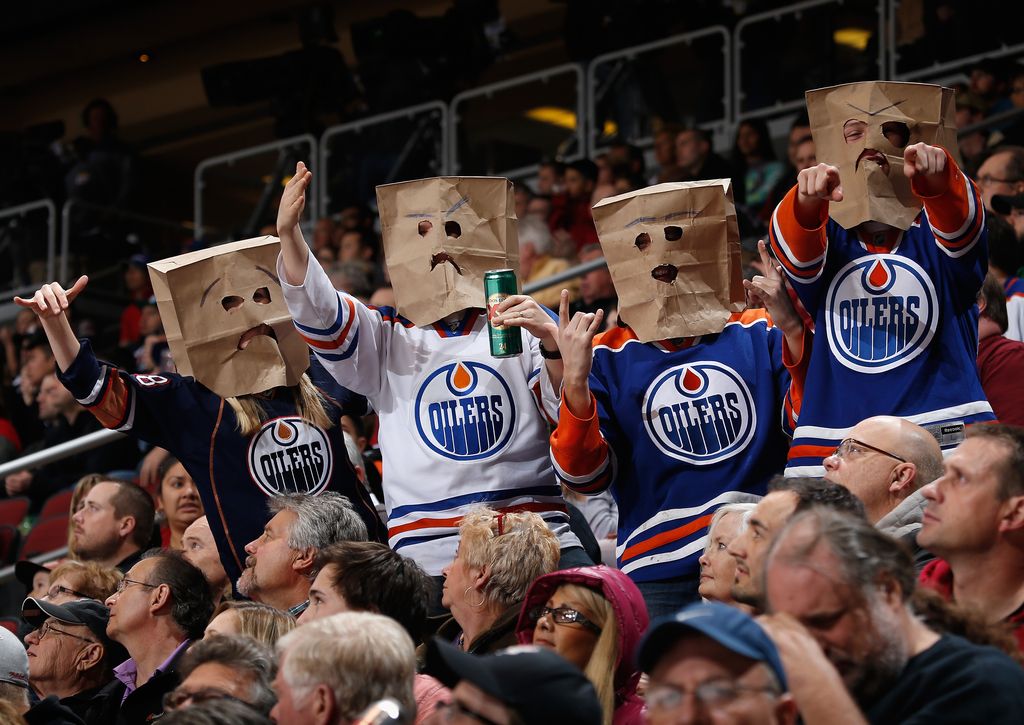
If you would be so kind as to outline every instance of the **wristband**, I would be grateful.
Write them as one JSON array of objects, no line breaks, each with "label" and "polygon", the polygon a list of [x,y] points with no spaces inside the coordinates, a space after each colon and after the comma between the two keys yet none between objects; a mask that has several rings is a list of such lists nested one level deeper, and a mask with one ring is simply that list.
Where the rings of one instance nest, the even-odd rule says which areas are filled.
[{"label": "wristband", "polygon": [[540,352],[543,359],[550,360],[558,360],[562,359],[562,354],[561,356],[560,350],[548,351],[541,343],[540,348]]}]

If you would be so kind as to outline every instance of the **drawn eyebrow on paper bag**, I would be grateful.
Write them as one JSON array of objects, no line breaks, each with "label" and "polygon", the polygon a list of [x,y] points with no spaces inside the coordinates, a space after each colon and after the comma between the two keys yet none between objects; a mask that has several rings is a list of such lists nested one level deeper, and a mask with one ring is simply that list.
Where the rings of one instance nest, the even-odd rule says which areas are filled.
[{"label": "drawn eyebrow on paper bag", "polygon": [[623,228],[628,229],[639,224],[655,224],[661,222],[673,221],[679,219],[693,219],[699,216],[703,213],[704,209],[694,210],[683,210],[671,212],[662,216],[647,216],[635,218],[626,224]]},{"label": "drawn eyebrow on paper bag", "polygon": [[897,106],[905,102],[906,99],[897,101],[877,110],[873,111],[862,109],[849,102],[846,104],[858,112],[864,113],[871,117],[889,109]]}]

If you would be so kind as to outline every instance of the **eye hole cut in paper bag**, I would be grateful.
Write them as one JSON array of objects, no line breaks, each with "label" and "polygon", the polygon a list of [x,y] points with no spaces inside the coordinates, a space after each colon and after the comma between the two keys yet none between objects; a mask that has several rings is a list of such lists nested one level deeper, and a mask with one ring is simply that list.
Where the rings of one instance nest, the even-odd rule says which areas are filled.
[{"label": "eye hole cut in paper bag", "polygon": [[195,379],[223,398],[266,391],[275,387],[296,385],[309,365],[308,348],[294,327],[275,270],[280,247],[279,238],[267,236],[225,244],[149,263],[150,277],[169,346],[178,371]]},{"label": "eye hole cut in paper bag", "polygon": [[398,312],[418,326],[427,325],[466,308],[486,308],[483,284],[484,272],[508,267],[519,271],[519,260],[513,187],[508,179],[488,177],[434,177],[426,179],[383,185],[376,188],[386,262],[395,295]]},{"label": "eye hole cut in paper bag", "polygon": [[730,179],[661,184],[605,199],[593,207],[593,214],[600,241],[619,300],[619,315],[643,342],[716,333],[722,331],[731,314],[745,309],[740,253],[740,239]]},{"label": "eye hole cut in paper bag", "polygon": [[923,204],[912,192],[910,182],[903,173],[903,156],[906,146],[921,142],[944,148],[961,164],[956,133],[954,91],[937,85],[878,81],[840,85],[806,92],[807,107],[818,161],[836,166],[839,170],[844,197],[843,202],[830,202],[829,214],[838,224],[849,230],[866,221],[880,222],[899,229],[908,229],[921,210]]}]

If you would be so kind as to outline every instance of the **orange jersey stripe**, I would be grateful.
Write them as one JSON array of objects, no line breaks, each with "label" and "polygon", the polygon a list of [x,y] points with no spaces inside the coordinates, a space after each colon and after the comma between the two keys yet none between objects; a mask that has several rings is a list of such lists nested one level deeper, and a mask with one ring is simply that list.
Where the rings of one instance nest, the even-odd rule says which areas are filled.
[{"label": "orange jersey stripe", "polygon": [[[429,528],[455,528],[461,523],[463,516],[432,519],[422,519],[388,529],[388,534],[390,538],[410,531]],[[494,510],[503,513],[511,513],[525,511],[540,513],[551,511],[567,511],[566,507],[562,505],[535,502],[500,508]]]},{"label": "orange jersey stripe", "polygon": [[713,513],[695,519],[684,525],[664,532],[626,548],[619,560],[624,562],[658,547],[671,543],[687,536],[694,532],[707,527],[711,520]]}]

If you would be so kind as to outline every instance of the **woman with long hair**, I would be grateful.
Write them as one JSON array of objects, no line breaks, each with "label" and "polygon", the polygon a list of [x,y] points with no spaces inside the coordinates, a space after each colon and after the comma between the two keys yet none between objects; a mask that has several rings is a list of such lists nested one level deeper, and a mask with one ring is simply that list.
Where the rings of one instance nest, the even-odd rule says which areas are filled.
[{"label": "woman with long hair", "polygon": [[168,548],[183,550],[182,536],[189,525],[205,514],[195,482],[182,464],[174,456],[167,456],[159,466],[157,476],[158,481],[154,497],[156,505],[157,519],[162,531],[162,544]]},{"label": "woman with long hair", "polygon": [[641,593],[629,577],[616,569],[604,566],[595,566],[558,571],[540,578],[531,586],[524,602],[516,629],[519,642],[553,649],[582,670],[595,687],[603,708],[605,725],[628,725],[643,723],[642,702],[635,693],[640,674],[633,661],[633,653],[648,625],[648,615]]}]

